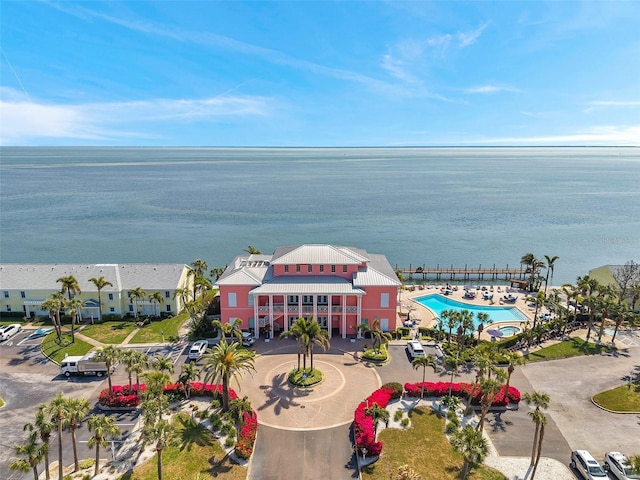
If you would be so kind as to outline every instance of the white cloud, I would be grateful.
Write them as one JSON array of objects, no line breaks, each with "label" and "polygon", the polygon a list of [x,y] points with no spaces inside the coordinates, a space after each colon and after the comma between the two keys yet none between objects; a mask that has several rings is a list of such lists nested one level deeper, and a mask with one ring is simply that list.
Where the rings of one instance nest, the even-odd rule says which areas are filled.
[{"label": "white cloud", "polygon": [[640,101],[594,101],[589,103],[589,105],[596,106],[601,106],[608,107],[606,106],[615,107],[640,107]]},{"label": "white cloud", "polygon": [[472,94],[492,94],[502,92],[520,92],[520,90],[513,87],[497,85],[487,84],[489,85],[483,85],[462,89],[463,93]]},{"label": "white cloud", "polygon": [[507,145],[621,145],[640,146],[640,125],[624,126],[618,126],[608,125],[606,126],[598,126],[587,129],[581,132],[563,135],[534,136],[528,137],[499,137],[468,140],[461,142],[466,144]]},{"label": "white cloud", "polygon": [[473,44],[481,35],[490,22],[486,22],[474,31],[470,32],[459,32],[455,35],[459,43],[459,47],[464,48],[468,46]]},{"label": "white cloud", "polygon": [[269,100],[263,97],[233,96],[225,94],[216,97],[201,99],[156,99],[141,101],[74,104],[60,104],[29,102],[24,96],[15,90],[3,88],[1,92],[0,108],[2,115],[0,122],[0,144],[11,145],[28,143],[29,139],[48,138],[108,141],[125,137],[153,138],[157,135],[140,131],[131,131],[131,125],[140,130],[151,124],[178,122],[207,121],[214,122],[223,117],[233,116],[254,117],[267,115],[270,110]]}]

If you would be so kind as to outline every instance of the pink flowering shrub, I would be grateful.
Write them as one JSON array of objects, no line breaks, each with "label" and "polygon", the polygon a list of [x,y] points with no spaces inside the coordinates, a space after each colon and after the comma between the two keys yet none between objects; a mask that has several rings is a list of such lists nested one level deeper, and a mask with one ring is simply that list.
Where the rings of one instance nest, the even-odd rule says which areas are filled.
[{"label": "pink flowering shrub", "polygon": [[[471,403],[474,405],[479,405],[482,397],[482,392],[479,387],[474,388],[473,384],[465,383],[433,382],[424,382],[424,397],[441,397],[449,394],[449,389],[451,389],[451,395],[463,398],[467,398],[473,387],[474,389]],[[505,396],[504,386],[496,395],[491,406],[507,406],[509,402],[518,404],[521,400],[521,394],[517,388],[510,386]],[[422,382],[416,383],[406,383],[404,387],[407,395],[413,397],[419,397],[421,392]]]},{"label": "pink flowering shrub", "polygon": [[243,425],[240,434],[240,438],[235,446],[235,454],[240,458],[247,459],[251,456],[253,449],[255,443],[258,425],[257,416],[256,412],[253,410],[251,414],[245,412],[244,415]]},{"label": "pink flowering shrub", "polygon": [[364,401],[359,404],[354,413],[354,434],[356,447],[359,453],[364,447],[367,455],[374,456],[380,455],[383,447],[383,443],[376,440],[375,431],[372,417],[366,414],[366,409],[375,404],[384,409],[395,394],[393,388],[383,387],[375,391]]},{"label": "pink flowering shrub", "polygon": [[[128,385],[113,385],[111,393],[108,388],[101,391],[98,398],[98,403],[103,406],[114,408],[129,407],[137,407],[140,402],[138,392],[146,392],[146,384],[141,384],[137,386],[134,384],[130,390]],[[201,382],[191,382],[191,396],[205,396],[214,397],[222,394],[222,385],[218,384],[205,384]],[[178,383],[174,383],[163,386],[163,393],[184,395],[184,389],[182,384]],[[235,391],[230,388],[229,393],[230,401],[238,398]]]}]

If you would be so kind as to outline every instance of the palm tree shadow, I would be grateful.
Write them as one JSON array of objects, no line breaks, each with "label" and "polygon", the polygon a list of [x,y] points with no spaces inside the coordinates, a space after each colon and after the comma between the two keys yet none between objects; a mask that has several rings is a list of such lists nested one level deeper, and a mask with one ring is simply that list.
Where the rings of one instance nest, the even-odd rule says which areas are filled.
[{"label": "palm tree shadow", "polygon": [[498,412],[493,415],[493,420],[487,417],[487,424],[491,426],[493,432],[506,432],[508,426],[514,425],[512,421],[504,421],[502,418],[502,412]]},{"label": "palm tree shadow", "polygon": [[258,412],[269,408],[273,408],[275,414],[278,415],[284,410],[300,406],[296,399],[308,397],[311,392],[303,389],[298,389],[289,385],[286,374],[282,373],[273,377],[271,385],[263,385],[259,388],[265,391],[268,398],[264,404],[257,408]]},{"label": "palm tree shadow", "polygon": [[190,451],[193,445],[202,446],[211,446],[212,444],[211,434],[197,422],[190,418],[181,416],[178,420],[182,430],[179,447],[180,451],[186,450]]}]

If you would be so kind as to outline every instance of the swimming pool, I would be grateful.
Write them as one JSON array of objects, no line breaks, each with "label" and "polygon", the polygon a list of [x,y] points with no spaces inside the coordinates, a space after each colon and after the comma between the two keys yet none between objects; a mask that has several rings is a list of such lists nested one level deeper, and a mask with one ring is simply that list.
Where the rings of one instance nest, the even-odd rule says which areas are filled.
[{"label": "swimming pool", "polygon": [[512,336],[517,334],[521,332],[521,328],[514,326],[502,326],[504,327],[499,327],[498,330],[502,332],[506,338],[507,337]]},{"label": "swimming pool", "polygon": [[474,324],[477,328],[478,322],[476,315],[478,313],[485,313],[489,315],[489,319],[488,323],[497,323],[509,321],[529,321],[528,317],[515,307],[501,307],[499,306],[493,307],[463,303],[437,294],[433,294],[414,299],[419,303],[429,309],[439,318],[443,310],[461,310],[466,309],[474,314]]}]

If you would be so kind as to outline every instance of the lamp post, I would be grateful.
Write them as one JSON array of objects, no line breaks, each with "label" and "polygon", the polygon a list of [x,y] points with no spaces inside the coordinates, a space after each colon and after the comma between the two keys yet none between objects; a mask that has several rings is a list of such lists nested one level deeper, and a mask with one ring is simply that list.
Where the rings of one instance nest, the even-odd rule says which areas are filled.
[{"label": "lamp post", "polygon": [[366,455],[368,451],[365,447],[361,447],[362,459],[363,463],[364,462]]},{"label": "lamp post", "polygon": [[162,343],[166,342],[165,341],[164,331],[162,329],[161,333],[162,339]]}]

